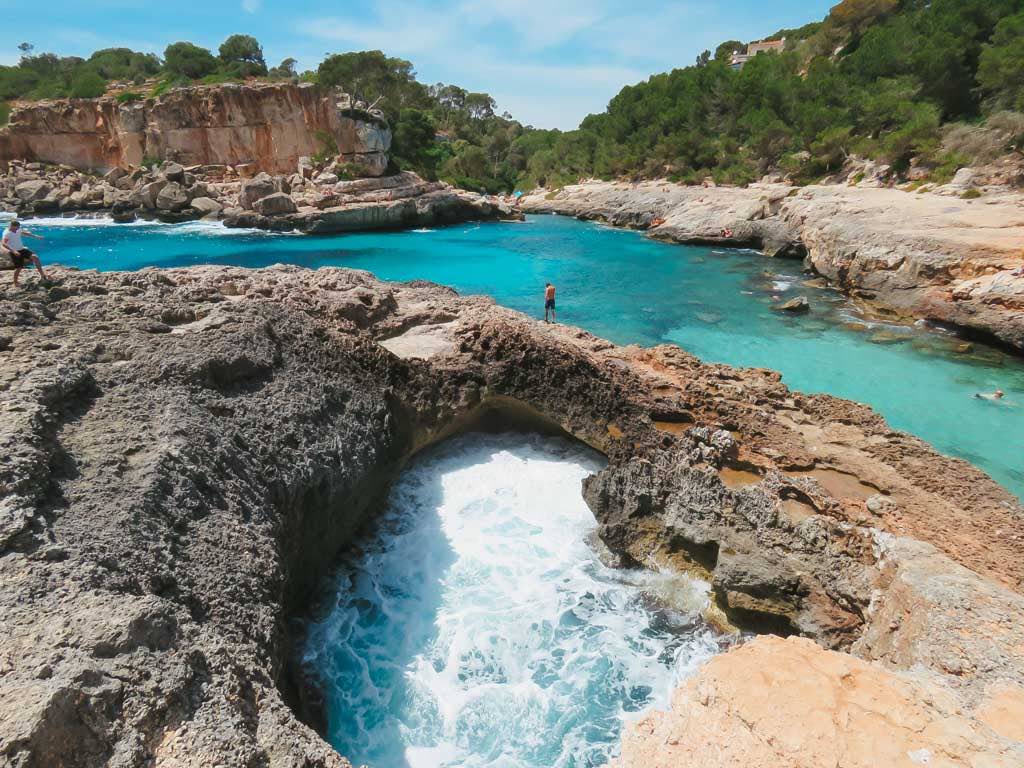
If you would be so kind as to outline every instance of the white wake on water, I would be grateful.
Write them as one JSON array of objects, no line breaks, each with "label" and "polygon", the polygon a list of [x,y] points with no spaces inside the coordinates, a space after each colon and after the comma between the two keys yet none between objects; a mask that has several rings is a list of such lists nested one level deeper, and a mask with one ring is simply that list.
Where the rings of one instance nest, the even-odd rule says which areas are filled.
[{"label": "white wake on water", "polygon": [[675,575],[615,570],[604,565],[597,554],[596,523],[581,496],[581,481],[603,466],[597,454],[565,441],[519,435],[469,435],[418,459],[397,481],[380,528],[352,554],[339,573],[337,604],[324,619],[310,627],[305,660],[321,676],[327,698],[330,741],[355,764],[366,762],[379,768],[587,766],[603,764],[617,749],[623,721],[652,706],[665,707],[678,680],[718,650],[718,639],[697,617],[708,600],[708,585]]}]

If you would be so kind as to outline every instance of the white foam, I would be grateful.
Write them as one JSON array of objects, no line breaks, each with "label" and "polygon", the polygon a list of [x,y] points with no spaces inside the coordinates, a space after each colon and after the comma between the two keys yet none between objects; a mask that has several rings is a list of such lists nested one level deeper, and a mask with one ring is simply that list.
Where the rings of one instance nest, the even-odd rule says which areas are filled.
[{"label": "white foam", "polygon": [[[26,228],[72,228],[83,229],[112,227],[139,230],[149,230],[169,235],[181,235],[194,234],[215,236],[249,234],[261,234],[271,236],[278,236],[292,233],[279,233],[253,228],[227,228],[222,221],[208,220],[197,220],[179,223],[168,223],[155,220],[139,219],[129,222],[117,222],[108,216],[73,215],[75,216],[44,216],[22,219]],[[0,220],[8,221],[15,217],[9,214],[2,214]]]},{"label": "white foam", "polygon": [[676,682],[719,647],[709,629],[685,629],[708,601],[708,585],[675,575],[615,570],[604,565],[590,544],[597,525],[581,497],[581,480],[601,468],[601,459],[587,450],[562,441],[513,435],[464,437],[415,463],[396,484],[381,529],[340,573],[337,608],[310,629],[306,658],[324,676],[330,702],[330,740],[355,764],[426,766],[560,766],[600,764],[616,751],[623,720],[643,707],[666,706]]}]

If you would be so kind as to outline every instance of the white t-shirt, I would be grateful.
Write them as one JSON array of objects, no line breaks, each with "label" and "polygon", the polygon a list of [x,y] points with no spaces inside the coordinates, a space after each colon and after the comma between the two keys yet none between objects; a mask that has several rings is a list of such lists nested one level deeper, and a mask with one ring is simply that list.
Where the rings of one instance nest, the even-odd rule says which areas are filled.
[{"label": "white t-shirt", "polygon": [[16,231],[9,229],[5,230],[3,237],[3,243],[10,249],[15,252],[21,251],[24,247],[20,230]]}]

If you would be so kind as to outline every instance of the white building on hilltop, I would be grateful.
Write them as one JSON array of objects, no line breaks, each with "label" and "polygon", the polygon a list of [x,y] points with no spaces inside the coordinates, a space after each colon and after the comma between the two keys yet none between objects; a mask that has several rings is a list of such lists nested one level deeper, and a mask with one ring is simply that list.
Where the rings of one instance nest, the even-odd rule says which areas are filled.
[{"label": "white building on hilltop", "polygon": [[747,46],[745,53],[736,50],[731,57],[731,67],[736,70],[740,70],[751,59],[759,53],[768,52],[781,52],[785,50],[786,37],[779,40],[768,40],[751,43]]}]

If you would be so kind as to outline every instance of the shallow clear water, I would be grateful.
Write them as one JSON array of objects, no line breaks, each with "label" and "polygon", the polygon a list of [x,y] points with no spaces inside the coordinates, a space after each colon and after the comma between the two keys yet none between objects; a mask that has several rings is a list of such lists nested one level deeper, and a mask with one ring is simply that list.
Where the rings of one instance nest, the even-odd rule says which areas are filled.
[{"label": "shallow clear water", "polygon": [[337,602],[324,618],[310,627],[305,659],[325,681],[329,741],[356,765],[366,762],[379,768],[461,766],[515,768],[579,768],[603,764],[616,752],[623,720],[650,706],[666,707],[676,682],[719,649],[719,640],[698,618],[708,599],[707,585],[683,577],[608,568],[596,554],[595,520],[581,497],[581,480],[602,467],[602,458],[575,443],[537,436],[472,434],[450,442],[416,460],[398,479],[378,528],[350,552],[337,577]]},{"label": "shallow clear water", "polygon": [[[954,338],[937,331],[862,323],[852,305],[833,292],[805,287],[798,263],[769,260],[750,253],[661,244],[635,233],[559,217],[537,216],[524,223],[467,225],[429,231],[318,237],[231,231],[214,224],[158,225],[91,225],[45,220],[30,225],[51,238],[39,247],[46,261],[106,270],[213,263],[254,267],[284,262],[310,267],[347,266],[369,270],[386,279],[427,279],[453,286],[465,293],[485,293],[513,308],[540,315],[543,284],[549,280],[558,286],[559,318],[620,343],[676,343],[707,360],[778,369],[792,388],[809,392],[825,392],[873,405],[895,427],[919,435],[945,453],[972,461],[1019,496],[1024,494],[1024,362],[978,344],[974,354],[953,354]],[[811,314],[794,318],[770,311],[772,301],[806,294],[814,305]],[[973,392],[1005,389],[1008,400],[997,403],[972,398]]]}]

